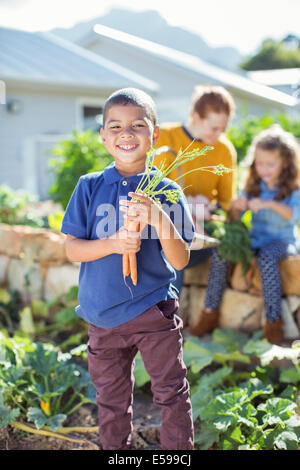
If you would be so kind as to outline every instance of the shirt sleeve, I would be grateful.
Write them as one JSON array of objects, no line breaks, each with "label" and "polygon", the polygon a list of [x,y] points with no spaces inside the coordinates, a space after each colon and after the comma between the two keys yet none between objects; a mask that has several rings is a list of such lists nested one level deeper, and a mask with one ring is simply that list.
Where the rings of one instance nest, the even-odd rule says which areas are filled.
[{"label": "shirt sleeve", "polygon": [[78,238],[87,239],[87,214],[89,202],[89,192],[88,181],[81,176],[73,192],[66,209],[62,224],[61,232],[63,233],[72,235]]},{"label": "shirt sleeve", "polygon": [[289,223],[296,225],[300,224],[300,189],[293,191],[287,203],[291,208],[292,206],[293,213]]}]

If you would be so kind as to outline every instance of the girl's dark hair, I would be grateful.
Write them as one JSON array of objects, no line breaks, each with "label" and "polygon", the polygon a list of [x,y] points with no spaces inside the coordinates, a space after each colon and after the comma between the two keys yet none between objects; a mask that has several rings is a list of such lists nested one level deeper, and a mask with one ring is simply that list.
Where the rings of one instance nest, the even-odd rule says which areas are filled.
[{"label": "girl's dark hair", "polygon": [[249,167],[249,171],[245,187],[245,191],[249,196],[258,197],[261,192],[260,183],[261,179],[256,172],[255,163],[255,155],[256,149],[260,149],[272,151],[278,151],[282,160],[282,169],[278,183],[278,191],[275,199],[279,201],[290,195],[294,190],[299,188],[300,176],[300,149],[298,144],[293,135],[285,131],[277,124],[276,124],[263,131],[254,139],[250,149],[249,157],[252,161]]},{"label": "girl's dark hair", "polygon": [[109,96],[104,105],[103,114],[103,126],[105,126],[106,119],[108,110],[113,106],[122,105],[122,106],[131,105],[138,106],[144,109],[148,118],[149,118],[155,128],[157,124],[157,116],[156,107],[154,102],[152,98],[145,92],[139,89],[133,88],[125,88],[118,90]]}]

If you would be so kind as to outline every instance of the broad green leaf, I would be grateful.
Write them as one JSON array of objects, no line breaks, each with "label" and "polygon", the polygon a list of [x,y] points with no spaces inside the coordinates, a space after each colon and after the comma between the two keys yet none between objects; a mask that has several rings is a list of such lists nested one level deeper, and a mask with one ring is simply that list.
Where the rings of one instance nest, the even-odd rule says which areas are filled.
[{"label": "broad green leaf", "polygon": [[202,411],[201,416],[201,420],[207,420],[212,423],[220,429],[226,427],[236,422],[238,418],[238,414],[243,404],[249,402],[249,398],[244,390],[236,390],[238,391],[229,392],[218,395],[212,400],[208,404]]},{"label": "broad green leaf", "polygon": [[266,413],[263,417],[263,422],[271,425],[285,421],[289,419],[297,406],[296,404],[290,400],[283,398],[276,397],[268,399],[266,403],[260,404],[257,408],[258,410],[262,410]]},{"label": "broad green leaf", "polygon": [[212,354],[205,348],[200,344],[193,341],[186,341],[183,348],[183,358],[185,363],[187,367],[191,367],[192,373],[197,373],[212,362],[213,358]]},{"label": "broad green leaf", "polygon": [[220,368],[215,371],[208,374],[206,374],[202,375],[199,381],[199,387],[205,386],[208,387],[214,388],[218,386],[223,383],[224,379],[225,379],[230,376],[233,370],[232,367],[225,367],[227,366]]},{"label": "broad green leaf", "polygon": [[63,326],[73,324],[79,321],[79,318],[74,308],[75,307],[66,307],[58,312],[55,316],[54,320],[56,324]]},{"label": "broad green leaf", "polygon": [[25,372],[25,369],[21,366],[10,365],[10,367],[8,368],[0,367],[0,378],[2,378],[6,386],[11,385],[14,387],[21,384],[22,383],[26,383],[26,381],[20,381],[20,379],[24,376]]},{"label": "broad green leaf", "polygon": [[243,348],[243,352],[250,355],[259,357],[263,354],[270,350],[273,346],[265,339],[258,339],[254,340],[252,339],[245,344]]},{"label": "broad green leaf", "polygon": [[199,446],[201,450],[207,450],[216,442],[218,442],[219,438],[219,433],[210,425],[204,422],[205,423],[201,423],[201,428],[199,433],[195,435],[195,441]]},{"label": "broad green leaf", "polygon": [[227,431],[231,426],[235,426],[238,420],[236,415],[221,415],[220,413],[220,416],[216,416],[213,423],[216,430],[223,433]]},{"label": "broad green leaf", "polygon": [[34,351],[27,353],[24,359],[24,366],[30,366],[34,371],[43,376],[47,376],[58,367],[58,356],[56,351],[47,349],[45,345],[41,343],[37,343],[36,348]]},{"label": "broad green leaf", "polygon": [[272,345],[270,349],[265,352],[261,355],[260,356],[261,364],[264,366],[269,364],[276,358],[280,360],[284,359],[288,359],[294,362],[298,361],[300,357],[300,348],[293,348],[283,347],[275,345]]},{"label": "broad green leaf", "polygon": [[248,336],[246,334],[242,333],[230,328],[226,328],[222,329],[217,328],[214,331],[212,336],[214,341],[224,346],[227,352],[234,352],[238,350],[241,350],[248,340]]},{"label": "broad green leaf", "polygon": [[143,360],[140,353],[139,351],[135,358],[135,363],[134,372],[135,382],[138,388],[142,386],[146,383],[150,381],[150,377],[145,368]]},{"label": "broad green leaf", "polygon": [[291,369],[285,369],[281,371],[279,380],[282,382],[287,383],[291,383],[298,384],[296,383],[300,382],[300,377],[299,373],[295,368]]},{"label": "broad green leaf", "polygon": [[263,395],[269,395],[273,393],[273,388],[271,384],[265,385],[260,379],[256,378],[251,378],[248,383],[247,392],[249,396],[250,400],[252,400],[258,396]]},{"label": "broad green leaf", "polygon": [[37,428],[38,429],[42,428],[44,426],[47,424],[48,418],[43,412],[40,408],[32,407],[31,406],[28,410],[27,414],[27,418],[29,422],[33,422]]},{"label": "broad green leaf", "polygon": [[201,416],[202,411],[208,404],[213,397],[213,393],[212,389],[204,385],[203,385],[199,387],[198,388],[197,392],[192,394],[191,397],[192,408],[193,416],[193,421],[197,421],[195,420],[200,416]]},{"label": "broad green leaf", "polygon": [[274,443],[278,449],[289,450],[298,450],[299,446],[300,440],[294,432],[290,431],[282,431],[276,438]]},{"label": "broad green leaf", "polygon": [[239,424],[243,424],[250,428],[254,428],[257,426],[258,422],[256,418],[253,417],[257,414],[257,411],[255,407],[250,403],[246,403],[242,405],[238,413],[238,420],[237,420]]},{"label": "broad green leaf", "polygon": [[240,427],[236,427],[232,432],[226,435],[226,438],[223,439],[222,448],[224,450],[233,450],[238,448],[240,444],[244,444],[245,442],[245,438],[242,433]]},{"label": "broad green leaf", "polygon": [[285,423],[286,429],[295,432],[295,433],[298,437],[299,440],[300,438],[300,416],[297,414],[293,414]]},{"label": "broad green leaf", "polygon": [[63,422],[66,420],[67,416],[64,414],[57,414],[47,419],[47,425],[50,426],[50,427],[52,431],[56,431],[58,428],[62,427]]},{"label": "broad green leaf", "polygon": [[2,394],[0,394],[0,428],[4,428],[8,426],[8,424],[16,420],[16,419],[20,414],[20,409],[18,408],[11,409],[8,405],[5,404],[3,398]]},{"label": "broad green leaf", "polygon": [[65,414],[57,414],[53,416],[49,417],[46,416],[40,408],[32,407],[30,407],[27,413],[27,417],[28,421],[33,422],[37,428],[38,429],[40,429],[45,426],[50,426],[53,431],[54,431],[59,427],[60,427],[67,417]]},{"label": "broad green leaf", "polygon": [[250,363],[250,358],[247,356],[241,353],[241,352],[237,350],[232,352],[224,353],[218,353],[214,354],[213,359],[214,361],[219,363],[224,364],[229,361],[233,361],[240,362],[248,364]]},{"label": "broad green leaf", "polygon": [[279,396],[282,398],[285,398],[295,401],[297,397],[298,388],[297,387],[292,385],[288,385],[280,394]]}]

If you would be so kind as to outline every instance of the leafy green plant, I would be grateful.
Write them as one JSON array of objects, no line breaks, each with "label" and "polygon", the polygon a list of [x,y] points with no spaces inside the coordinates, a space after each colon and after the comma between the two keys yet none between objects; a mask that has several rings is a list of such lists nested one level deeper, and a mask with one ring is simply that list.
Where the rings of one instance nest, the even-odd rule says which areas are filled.
[{"label": "leafy green plant", "polygon": [[27,337],[16,335],[11,339],[5,333],[1,333],[0,340],[0,387],[2,400],[0,404],[0,427],[5,427],[9,422],[17,417],[33,422],[38,429],[48,425],[54,432],[66,419],[85,403],[95,403],[95,392],[86,369],[74,362],[71,354],[62,354],[59,349],[50,344],[33,342]]},{"label": "leafy green plant", "polygon": [[218,247],[218,251],[221,257],[225,260],[232,263],[241,263],[242,269],[242,273],[246,274],[250,266],[250,262],[253,256],[253,252],[251,249],[251,239],[249,231],[246,226],[242,221],[232,220],[224,224],[225,231],[224,235],[221,239],[221,243]]},{"label": "leafy green plant", "polygon": [[91,131],[80,132],[74,131],[72,137],[68,140],[61,141],[51,152],[59,158],[54,158],[50,161],[50,165],[55,173],[54,182],[50,190],[50,196],[55,200],[61,203],[64,209],[65,209],[80,176],[89,172],[102,171],[114,158],[109,154],[100,140],[99,135]]},{"label": "leafy green plant", "polygon": [[249,116],[249,113],[245,109],[244,115],[239,119],[239,123],[230,127],[227,132],[227,136],[234,146],[237,152],[237,157],[239,164],[246,156],[250,146],[255,136],[261,131],[276,123],[280,124],[284,130],[292,133],[296,138],[300,139],[300,125],[299,120],[293,119],[283,114],[279,114],[275,116],[267,114],[259,117],[257,116]]},{"label": "leafy green plant", "polygon": [[[211,341],[204,341],[192,336],[187,338],[184,345],[184,360],[188,368],[188,376],[191,387],[191,396],[193,411],[193,418],[199,431],[195,437],[198,449],[208,449],[214,446],[222,450],[242,449],[298,449],[300,441],[299,394],[297,386],[300,382],[299,366],[300,350],[297,344],[290,348],[283,348],[272,345],[262,338],[260,331],[251,338],[246,334],[230,329],[215,329]],[[272,364],[273,359],[290,359],[295,369],[277,369]],[[259,360],[258,365],[251,365],[254,358]]]},{"label": "leafy green plant", "polygon": [[87,324],[76,314],[75,307],[78,303],[78,286],[72,286],[66,294],[61,294],[51,301],[47,301],[34,299],[29,299],[25,304],[18,292],[5,289],[0,289],[0,328],[4,329],[11,334],[18,331],[30,336],[33,339],[51,341],[55,343],[59,343],[62,350],[67,350],[72,346],[80,344],[87,336]]},{"label": "leafy green plant", "polygon": [[249,228],[250,228],[248,211],[246,224],[243,220],[232,220],[228,221],[224,220],[212,220],[205,222],[204,227],[206,233],[220,241],[218,248],[219,255],[226,261],[233,263],[241,263],[243,275],[247,272],[250,266],[250,262],[253,256],[253,253],[251,249],[251,240]]},{"label": "leafy green plant", "polygon": [[29,211],[25,211],[26,207],[31,203],[36,201],[37,197],[30,193],[24,190],[14,190],[7,185],[0,185],[0,223],[4,223],[12,225],[18,224],[21,225],[27,225],[39,228],[45,225],[43,218]]}]

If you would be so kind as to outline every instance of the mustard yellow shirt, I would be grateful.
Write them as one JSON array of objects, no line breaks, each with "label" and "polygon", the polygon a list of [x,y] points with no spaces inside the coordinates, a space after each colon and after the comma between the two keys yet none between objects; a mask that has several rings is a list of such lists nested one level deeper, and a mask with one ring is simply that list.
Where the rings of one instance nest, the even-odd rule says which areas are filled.
[{"label": "mustard yellow shirt", "polygon": [[[191,173],[176,182],[183,187],[185,195],[190,196],[202,195],[206,196],[209,200],[220,204],[224,210],[228,209],[232,198],[235,194],[235,171],[222,175],[218,175],[205,171],[200,170]],[[182,174],[192,169],[204,166],[212,166],[222,164],[226,167],[231,168],[235,168],[236,164],[236,152],[231,142],[230,142],[223,133],[214,145],[214,149],[210,151],[205,155],[197,158],[190,162],[185,163],[180,167]],[[201,149],[207,144],[198,140],[193,141],[192,137],[182,124],[176,123],[168,123],[161,126],[159,138],[155,146],[158,149],[163,146],[171,147],[177,153],[181,149],[183,150],[191,144],[188,150]],[[169,152],[157,156],[154,161],[154,165],[158,165],[161,161],[166,161],[167,165],[171,164],[175,156]],[[178,170],[175,170],[167,176],[174,180],[179,176]]]}]

